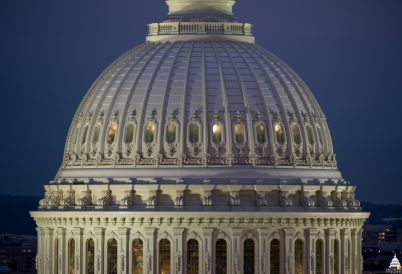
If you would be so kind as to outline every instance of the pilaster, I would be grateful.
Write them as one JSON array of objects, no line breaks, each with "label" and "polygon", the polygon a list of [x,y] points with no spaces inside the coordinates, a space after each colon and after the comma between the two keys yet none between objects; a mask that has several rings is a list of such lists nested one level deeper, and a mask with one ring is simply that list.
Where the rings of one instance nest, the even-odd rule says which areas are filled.
[{"label": "pilaster", "polygon": [[61,227],[57,227],[54,232],[55,236],[54,237],[58,239],[58,254],[54,253],[55,258],[54,261],[55,264],[54,269],[56,270],[55,273],[60,274],[64,273],[63,269],[64,271],[65,260],[62,259],[65,258],[65,254],[66,254],[64,251],[66,247],[66,229]]},{"label": "pilaster", "polygon": [[72,232],[74,236],[75,242],[75,268],[76,274],[80,274],[85,272],[84,270],[83,263],[82,265],[84,253],[85,252],[81,252],[81,250],[84,250],[83,241],[83,229],[78,227],[76,227],[72,229]]},{"label": "pilaster", "polygon": [[311,273],[315,273],[316,269],[315,271],[316,265],[315,266],[316,258],[316,252],[315,247],[316,237],[318,232],[317,229],[313,228],[309,228],[308,230],[307,228],[307,238],[306,242],[307,254],[305,254],[307,260],[307,266],[310,274]]},{"label": "pilaster", "polygon": [[284,262],[284,266],[283,264],[281,268],[285,271],[283,273],[289,274],[293,274],[294,272],[294,240],[295,230],[292,228],[284,228],[285,238],[283,245],[284,249],[283,247],[284,252],[282,253],[285,259]]},{"label": "pilaster", "polygon": [[341,241],[340,239],[341,245],[340,251],[341,273],[344,274],[349,274],[350,272],[350,261],[351,253],[348,251],[351,250],[351,249],[349,245],[350,234],[350,230],[347,228],[341,230]]},{"label": "pilaster", "polygon": [[325,257],[324,261],[325,265],[324,264],[325,273],[333,274],[334,272],[334,249],[335,229],[331,228],[327,228],[329,229],[326,229],[326,240],[324,244],[325,248]]},{"label": "pilaster", "polygon": [[146,273],[150,274],[155,272],[156,271],[155,266],[156,266],[155,259],[155,247],[156,249],[155,240],[155,231],[156,229],[151,227],[147,227],[146,229],[145,227],[145,234],[146,242],[144,248],[144,265],[143,272]]},{"label": "pilaster", "polygon": [[51,256],[54,254],[53,233],[53,228],[47,228],[49,227],[45,228],[45,235],[46,241],[44,263],[44,273],[48,274],[52,274],[53,272],[53,268],[54,264],[53,260],[54,256]]},{"label": "pilaster", "polygon": [[261,254],[260,262],[258,265],[258,273],[269,273],[270,259],[270,252],[269,233],[269,229],[267,228],[260,228],[259,230],[258,228],[259,235],[259,239],[258,244],[259,254]]},{"label": "pilaster", "polygon": [[213,269],[212,260],[212,255],[213,257],[212,248],[212,236],[214,229],[212,228],[203,228],[203,249],[205,253],[204,256],[204,261],[203,268],[200,273],[205,273],[207,274],[212,273],[212,267]]},{"label": "pilaster", "polygon": [[105,237],[105,229],[101,227],[96,227],[93,229],[95,236],[95,272],[100,273],[104,273],[104,253],[103,251],[105,247],[104,245]]},{"label": "pilaster", "polygon": [[173,268],[173,273],[180,274],[184,273],[183,272],[183,255],[184,257],[183,248],[183,236],[184,228],[173,228],[174,234],[174,240],[175,242],[173,248],[174,264],[172,270]]},{"label": "pilaster", "polygon": [[46,248],[45,247],[45,229],[43,228],[37,228],[38,242],[37,246],[36,265],[37,273],[40,274],[45,273],[44,270],[44,264],[43,262],[45,257],[45,253],[44,253]]},{"label": "pilaster", "polygon": [[120,242],[120,246],[118,250],[118,269],[119,273],[124,273],[129,274],[128,270],[129,266],[126,264],[131,260],[128,260],[129,252],[128,253],[129,247],[129,229],[126,227],[119,227],[118,230],[119,238]]},{"label": "pilaster", "polygon": [[360,259],[358,258],[361,252],[362,251],[358,250],[358,240],[360,240],[359,237],[358,229],[351,229],[351,246],[352,244],[351,252],[350,257],[351,255],[351,260],[350,262],[351,266],[351,270],[350,274],[359,274],[358,269],[359,271],[359,263]]},{"label": "pilaster", "polygon": [[243,229],[241,228],[233,228],[231,229],[232,235],[232,249],[229,254],[227,255],[232,257],[234,261],[234,268],[233,266],[234,273],[241,273],[242,266],[242,262],[243,264],[241,249],[242,251],[241,241],[241,237]]}]

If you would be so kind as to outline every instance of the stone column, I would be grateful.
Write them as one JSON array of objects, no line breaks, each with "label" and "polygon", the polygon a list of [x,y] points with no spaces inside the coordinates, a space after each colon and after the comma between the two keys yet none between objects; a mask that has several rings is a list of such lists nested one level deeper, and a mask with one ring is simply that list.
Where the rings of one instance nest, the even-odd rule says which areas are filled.
[{"label": "stone column", "polygon": [[131,261],[128,258],[129,254],[128,249],[129,241],[129,237],[128,232],[129,234],[129,229],[125,227],[118,227],[118,232],[120,240],[120,244],[117,246],[121,246],[120,247],[118,251],[118,272],[120,273],[124,273],[129,274],[128,270],[129,266],[128,267],[127,262]]},{"label": "stone column", "polygon": [[234,273],[241,273],[242,265],[243,262],[241,252],[242,248],[241,246],[241,242],[242,228],[233,228],[231,229],[232,233],[232,237],[231,235],[232,241],[232,249],[228,255],[233,257],[233,262],[234,264],[233,269]]},{"label": "stone column", "polygon": [[104,273],[104,253],[103,251],[105,247],[104,246],[104,242],[105,232],[104,228],[100,227],[96,227],[93,229],[95,236],[95,240],[94,238],[95,244],[95,265],[94,269],[96,273]]},{"label": "stone column", "polygon": [[43,272],[47,274],[49,274],[53,273],[54,266],[53,257],[54,252],[53,247],[53,230],[54,229],[46,227],[45,230],[46,245],[43,254],[44,252],[44,263]]},{"label": "stone column", "polygon": [[183,256],[186,256],[183,252],[183,236],[184,228],[173,228],[174,233],[174,237],[173,254],[174,258],[173,273],[180,274],[184,273],[183,272]]},{"label": "stone column", "polygon": [[282,271],[281,272],[288,274],[293,274],[294,272],[294,243],[293,239],[295,231],[293,228],[285,228],[284,230],[285,234],[285,238],[282,244],[282,241],[281,244],[281,250],[283,244],[284,256],[284,265],[281,266]]},{"label": "stone column", "polygon": [[65,238],[66,233],[66,229],[60,227],[55,229],[55,238],[58,238],[58,250],[59,248],[57,255],[56,253],[54,254],[55,258],[54,263],[55,261],[55,266],[54,268],[58,274],[64,273],[64,262],[63,258],[65,257],[65,246],[66,236]]},{"label": "stone column", "polygon": [[326,273],[333,274],[334,270],[334,249],[335,229],[331,228],[327,229],[326,230],[326,234],[325,257],[325,261],[324,259],[325,264],[324,268]]},{"label": "stone column", "polygon": [[44,273],[43,268],[43,258],[45,257],[44,253],[45,249],[44,242],[45,244],[45,232],[44,228],[36,228],[38,237],[37,251],[36,260],[36,265],[37,273],[40,274]]},{"label": "stone column", "polygon": [[201,256],[204,256],[204,264],[200,272],[200,273],[204,273],[209,274],[215,272],[211,269],[213,268],[212,261],[212,254],[213,256],[212,249],[212,236],[214,229],[212,228],[203,228],[203,246],[204,254],[201,254]]},{"label": "stone column", "polygon": [[360,261],[359,256],[361,252],[362,251],[358,250],[358,246],[359,234],[358,229],[351,229],[351,239],[352,249],[351,247],[352,256],[349,257],[351,258],[350,262],[352,269],[350,274],[359,274],[358,270],[360,269],[359,263]]},{"label": "stone column", "polygon": [[308,273],[315,273],[315,266],[317,255],[316,257],[315,243],[315,239],[317,235],[318,230],[314,228],[311,228],[307,229],[306,245],[307,250],[307,254],[305,254],[307,261],[307,265]]},{"label": "stone column", "polygon": [[348,228],[346,228],[341,230],[340,251],[340,262],[341,266],[340,271],[341,274],[349,274],[350,260],[349,248],[348,241],[349,243],[350,232]]},{"label": "stone column", "polygon": [[147,274],[155,273],[156,269],[154,268],[156,267],[155,258],[156,255],[155,250],[156,245],[155,244],[155,228],[150,227],[146,227],[148,228],[145,228],[145,233],[146,243],[144,243],[144,267],[143,269],[144,273],[149,273]]},{"label": "stone column", "polygon": [[270,256],[269,235],[269,229],[267,228],[260,228],[259,230],[258,228],[259,234],[259,239],[258,244],[259,254],[261,254],[260,258],[260,262],[258,265],[257,269],[257,273],[261,273],[264,274],[269,273],[270,265]]},{"label": "stone column", "polygon": [[83,229],[78,227],[76,227],[72,229],[72,231],[74,235],[75,241],[75,269],[76,273],[74,274],[79,274],[84,273],[84,268],[82,263],[83,259],[83,256],[85,256],[85,252],[80,252],[83,250],[84,250],[82,238],[83,238]]}]

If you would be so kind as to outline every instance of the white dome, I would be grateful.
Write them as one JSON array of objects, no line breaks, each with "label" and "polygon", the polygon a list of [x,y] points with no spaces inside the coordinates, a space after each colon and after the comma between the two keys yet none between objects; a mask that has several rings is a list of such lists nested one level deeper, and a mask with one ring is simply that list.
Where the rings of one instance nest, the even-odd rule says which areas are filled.
[{"label": "white dome", "polygon": [[396,254],[394,254],[394,258],[393,258],[389,267],[390,268],[396,268],[400,267],[400,265],[399,261],[396,256]]}]

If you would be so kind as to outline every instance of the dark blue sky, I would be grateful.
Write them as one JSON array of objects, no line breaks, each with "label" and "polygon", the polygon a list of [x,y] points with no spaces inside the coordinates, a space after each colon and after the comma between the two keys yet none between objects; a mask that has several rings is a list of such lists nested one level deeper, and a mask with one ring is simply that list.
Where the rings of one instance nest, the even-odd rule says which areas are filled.
[{"label": "dark blue sky", "polygon": [[[339,166],[344,178],[357,186],[357,196],[359,200],[381,203],[402,201],[402,137],[402,89],[402,0],[341,0],[333,1],[311,0],[306,1],[294,0],[239,0],[234,7],[234,12],[241,22],[253,23],[256,42],[281,58],[295,70],[311,89],[327,117]],[[0,138],[0,168],[1,173],[0,194],[43,195],[43,185],[53,178],[61,164],[66,135],[75,111],[90,86],[104,69],[119,56],[135,46],[145,41],[148,23],[160,22],[167,12],[167,7],[163,0],[81,0],[65,1],[43,0],[21,0],[17,1],[0,1],[0,115],[2,122]]]}]

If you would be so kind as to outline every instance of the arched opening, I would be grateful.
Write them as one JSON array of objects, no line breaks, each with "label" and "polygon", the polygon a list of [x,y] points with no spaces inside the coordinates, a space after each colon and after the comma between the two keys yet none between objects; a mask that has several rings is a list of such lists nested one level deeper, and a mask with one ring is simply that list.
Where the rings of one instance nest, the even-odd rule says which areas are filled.
[{"label": "arched opening", "polygon": [[132,243],[132,273],[135,274],[142,274],[143,272],[143,241],[140,239],[134,239]]},{"label": "arched opening", "polygon": [[320,144],[323,145],[324,144],[323,141],[322,130],[320,126],[317,126],[317,128]]},{"label": "arched opening", "polygon": [[257,142],[260,144],[264,144],[265,142],[265,135],[264,126],[261,124],[257,124],[256,126],[256,130]]},{"label": "arched opening", "polygon": [[227,242],[223,239],[219,239],[216,243],[216,269],[215,273],[218,274],[226,274],[227,272]]},{"label": "arched opening", "polygon": [[197,143],[199,140],[199,125],[195,123],[193,123],[189,125],[189,139],[191,143]]},{"label": "arched opening", "polygon": [[70,239],[68,247],[68,273],[71,274],[75,274],[75,241],[74,239]]},{"label": "arched opening", "polygon": [[154,132],[155,128],[154,124],[153,124],[150,123],[146,125],[145,139],[145,143],[152,143],[154,139]]},{"label": "arched opening", "polygon": [[292,125],[292,129],[293,139],[295,144],[300,144],[301,142],[300,134],[299,129],[300,128],[296,125],[294,124]]},{"label": "arched opening", "polygon": [[187,273],[190,274],[199,274],[199,244],[197,240],[195,239],[189,239],[187,243]]},{"label": "arched opening", "polygon": [[294,261],[294,268],[295,274],[302,274],[304,273],[303,268],[303,241],[300,239],[299,239],[295,241],[294,248],[295,252]]},{"label": "arched opening", "polygon": [[94,144],[98,143],[99,139],[100,130],[101,128],[100,124],[97,124],[95,128],[94,134],[93,137],[93,142]]},{"label": "arched opening", "polygon": [[336,238],[334,241],[334,274],[339,274],[339,242]]},{"label": "arched opening", "polygon": [[222,125],[218,124],[214,124],[213,127],[213,129],[212,134],[213,132],[212,141],[217,144],[218,144],[222,142]]},{"label": "arched opening", "polygon": [[284,142],[283,128],[281,124],[276,124],[275,127],[276,139],[278,144],[283,144]]},{"label": "arched opening", "polygon": [[244,143],[244,126],[241,124],[236,124],[235,127],[235,139],[238,144],[240,144]]},{"label": "arched opening", "polygon": [[280,243],[278,239],[273,239],[270,244],[270,273],[273,274],[280,274]]},{"label": "arched opening", "polygon": [[117,274],[117,241],[114,239],[109,239],[107,243],[107,273],[110,274]]},{"label": "arched opening", "polygon": [[171,265],[170,264],[170,241],[167,239],[161,239],[159,242],[159,273],[162,274],[170,274]]},{"label": "arched opening", "polygon": [[125,142],[129,144],[133,141],[134,130],[134,126],[133,124],[129,124],[128,126],[127,124],[126,131]]},{"label": "arched opening", "polygon": [[316,274],[323,274],[323,241],[320,239],[316,241],[316,265],[315,263]]},{"label": "arched opening", "polygon": [[314,144],[314,139],[313,135],[312,128],[310,125],[306,125],[306,128],[308,140],[309,144],[312,145]]},{"label": "arched opening", "polygon": [[86,273],[89,274],[94,274],[95,270],[94,271],[95,263],[94,264],[95,257],[94,255],[95,251],[95,247],[94,240],[91,238],[87,240],[86,249]]},{"label": "arched opening", "polygon": [[176,124],[172,122],[170,124],[169,122],[167,129],[167,133],[166,137],[167,139],[167,143],[174,143],[176,140]]},{"label": "arched opening", "polygon": [[244,243],[244,249],[243,247],[244,253],[243,272],[245,274],[254,274],[254,252],[255,248],[254,245],[254,241],[251,239],[247,239]]},{"label": "arched opening", "polygon": [[108,139],[107,140],[109,144],[112,144],[114,142],[115,138],[116,128],[117,130],[116,124],[112,124],[109,129]]}]

